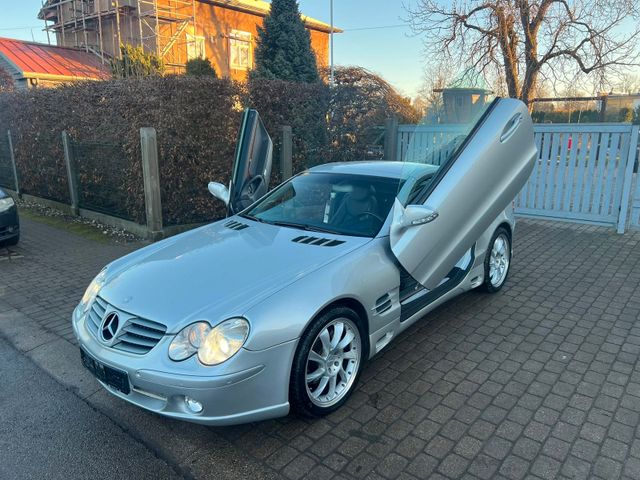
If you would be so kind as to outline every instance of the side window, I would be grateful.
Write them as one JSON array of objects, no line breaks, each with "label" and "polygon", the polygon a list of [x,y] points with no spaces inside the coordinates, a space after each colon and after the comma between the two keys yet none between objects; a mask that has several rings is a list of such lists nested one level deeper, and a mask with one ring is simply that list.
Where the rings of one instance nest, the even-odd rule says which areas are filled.
[{"label": "side window", "polygon": [[430,184],[433,177],[431,173],[430,175],[424,177],[418,181],[416,183],[409,194],[407,200],[406,205],[419,205],[425,202],[427,198],[424,198],[427,188]]},{"label": "side window", "polygon": [[198,58],[205,58],[205,38],[202,36],[196,36],[189,34],[186,35],[187,45],[187,59],[190,60]]},{"label": "side window", "polygon": [[229,39],[229,57],[230,69],[248,70],[252,68],[252,37],[251,33],[236,30],[232,30]]}]

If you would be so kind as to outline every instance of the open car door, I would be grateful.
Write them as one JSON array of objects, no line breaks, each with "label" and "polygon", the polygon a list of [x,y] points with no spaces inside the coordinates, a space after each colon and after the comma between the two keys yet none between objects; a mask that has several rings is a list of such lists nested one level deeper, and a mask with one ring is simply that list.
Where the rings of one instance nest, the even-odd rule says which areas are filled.
[{"label": "open car door", "polygon": [[[504,209],[509,206],[530,176],[536,155],[532,121],[525,104],[518,100],[497,98],[489,105],[462,143],[439,168],[419,198],[419,205],[405,205],[399,198],[395,201],[390,238],[391,248],[400,263],[413,278],[429,290],[435,289],[439,284]],[[412,203],[418,203],[414,195]]]},{"label": "open car door", "polygon": [[268,192],[272,166],[272,159],[273,143],[264,126],[257,111],[252,109],[246,109],[243,113],[237,142],[230,186],[228,207],[230,215],[240,212],[253,203]]}]

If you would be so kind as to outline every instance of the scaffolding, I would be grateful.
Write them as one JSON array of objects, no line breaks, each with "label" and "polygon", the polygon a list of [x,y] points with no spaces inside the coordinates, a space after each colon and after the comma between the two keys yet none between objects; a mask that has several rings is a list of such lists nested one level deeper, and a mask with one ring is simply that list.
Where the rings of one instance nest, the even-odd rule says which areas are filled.
[{"label": "scaffolding", "polygon": [[115,57],[120,57],[122,45],[128,44],[141,47],[147,52],[154,53],[163,60],[166,66],[179,69],[185,66],[187,58],[186,46],[189,42],[189,34],[196,35],[196,0],[45,0],[38,17],[44,21],[48,38],[53,33],[56,37],[58,45],[82,48],[99,55],[104,63]]}]

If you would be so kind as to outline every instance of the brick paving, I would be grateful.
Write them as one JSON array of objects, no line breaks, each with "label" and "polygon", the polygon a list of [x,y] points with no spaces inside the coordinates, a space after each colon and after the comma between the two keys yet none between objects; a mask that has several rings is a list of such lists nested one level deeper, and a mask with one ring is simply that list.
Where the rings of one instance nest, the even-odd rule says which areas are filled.
[{"label": "brick paving", "polygon": [[[640,232],[618,235],[609,229],[583,225],[521,220],[516,231],[514,264],[507,285],[500,293],[493,295],[470,292],[445,305],[408,330],[366,366],[358,390],[343,408],[326,418],[314,421],[292,417],[243,426],[214,429],[215,433],[272,472],[285,478],[466,478],[473,479],[640,478],[640,293]],[[16,308],[39,322],[43,327],[73,342],[69,316],[88,282],[109,261],[132,250],[135,246],[102,245],[28,220],[23,225],[23,240],[10,257],[0,249],[0,308]]]}]

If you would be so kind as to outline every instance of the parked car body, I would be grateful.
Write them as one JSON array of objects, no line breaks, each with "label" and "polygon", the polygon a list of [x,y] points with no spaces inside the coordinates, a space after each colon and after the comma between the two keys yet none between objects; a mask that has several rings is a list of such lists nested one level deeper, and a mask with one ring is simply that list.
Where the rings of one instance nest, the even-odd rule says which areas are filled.
[{"label": "parked car body", "polygon": [[536,152],[531,120],[524,104],[512,99],[497,99],[471,128],[451,158],[442,166],[381,161],[329,164],[312,168],[267,193],[271,168],[271,142],[255,111],[244,113],[230,188],[210,183],[210,191],[229,205],[229,218],[150,245],[107,265],[90,285],[71,318],[83,361],[109,392],[134,404],[166,416],[211,425],[235,424],[286,415],[292,409],[307,415],[324,415],[340,407],[353,391],[365,362],[385,348],[393,338],[442,303],[474,287],[493,292],[504,286],[511,261],[514,221],[511,202],[531,173]]},{"label": "parked car body", "polygon": [[20,236],[20,229],[18,211],[14,199],[6,192],[0,188],[0,247],[16,245],[18,243]]}]

